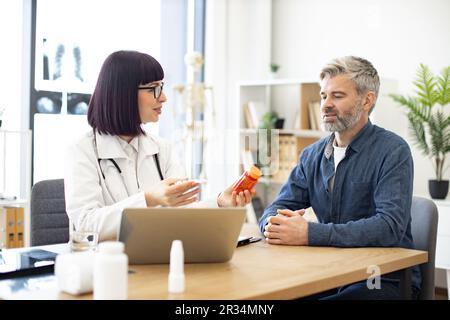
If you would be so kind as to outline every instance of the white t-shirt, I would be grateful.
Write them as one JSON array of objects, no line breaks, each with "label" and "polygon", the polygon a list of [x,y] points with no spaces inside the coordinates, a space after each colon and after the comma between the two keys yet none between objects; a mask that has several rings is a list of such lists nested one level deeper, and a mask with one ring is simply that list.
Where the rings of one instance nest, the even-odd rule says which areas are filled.
[{"label": "white t-shirt", "polygon": [[340,162],[345,156],[345,154],[347,147],[341,147],[335,146],[333,143],[334,155],[334,159],[335,173],[337,168],[337,167]]},{"label": "white t-shirt", "polygon": [[[333,142],[333,148],[334,150],[333,154],[334,158],[335,174],[336,174],[337,167],[338,165],[342,160],[345,156],[346,151],[347,147],[340,147],[336,146]],[[329,188],[332,192],[334,185],[335,175],[333,175],[333,176],[329,181]]]}]

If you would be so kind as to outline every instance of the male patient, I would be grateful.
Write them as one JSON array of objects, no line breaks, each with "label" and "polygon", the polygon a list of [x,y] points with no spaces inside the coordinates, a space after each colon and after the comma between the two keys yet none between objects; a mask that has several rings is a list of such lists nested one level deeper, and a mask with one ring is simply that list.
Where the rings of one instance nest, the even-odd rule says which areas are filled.
[{"label": "male patient", "polygon": [[[369,246],[413,248],[410,213],[412,198],[413,174],[413,161],[408,144],[398,135],[372,124],[368,118],[375,105],[380,83],[377,71],[369,61],[358,57],[346,56],[332,61],[324,66],[320,74],[320,92],[321,98],[322,128],[331,134],[303,150],[298,164],[292,171],[288,179],[271,205],[267,207],[260,221],[260,227],[269,244],[351,247],[365,247]],[[400,299],[399,272],[381,276],[380,288],[369,289],[365,281],[359,282],[324,293],[314,297],[328,299]],[[420,270],[417,266],[412,269],[412,298],[417,298],[421,282]],[[312,207],[320,223],[308,222],[303,216],[306,208]]]}]

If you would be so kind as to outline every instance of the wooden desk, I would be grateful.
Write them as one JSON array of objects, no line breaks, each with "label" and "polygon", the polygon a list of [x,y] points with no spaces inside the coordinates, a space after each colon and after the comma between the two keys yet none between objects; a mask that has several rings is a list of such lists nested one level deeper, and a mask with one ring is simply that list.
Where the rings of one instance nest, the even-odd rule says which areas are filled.
[{"label": "wooden desk", "polygon": [[[129,299],[218,299],[222,300],[257,299],[291,299],[309,295],[368,278],[367,267],[373,265],[379,266],[382,273],[387,273],[427,262],[427,252],[398,248],[344,248],[283,246],[269,245],[263,241],[237,248],[231,261],[218,264],[185,264],[186,290],[183,294],[169,294],[167,290],[169,265],[132,265],[129,269],[134,272],[129,275]],[[58,292],[55,283],[52,288],[47,284],[46,289],[29,294],[12,295],[8,298],[19,299],[93,299],[91,294],[76,297]],[[255,227],[246,225],[243,234],[255,234]]]}]

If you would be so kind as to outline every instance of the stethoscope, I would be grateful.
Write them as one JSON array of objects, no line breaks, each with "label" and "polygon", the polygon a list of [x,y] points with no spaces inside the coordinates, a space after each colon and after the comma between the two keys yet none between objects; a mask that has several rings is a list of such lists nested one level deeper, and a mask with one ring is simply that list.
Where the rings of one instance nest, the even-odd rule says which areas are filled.
[{"label": "stethoscope", "polygon": [[[121,175],[123,180],[122,171],[120,167],[114,159],[110,158],[99,158],[98,153],[97,144],[95,130],[94,132],[94,144],[95,152],[97,156],[98,165],[100,169],[101,174],[105,182],[106,182],[106,178],[102,168],[101,163],[102,160],[111,161],[117,170],[120,175]],[[160,180],[164,180],[159,160],[158,154],[154,154],[153,156],[157,170],[159,174]],[[138,187],[139,189],[139,182],[137,178]]]},{"label": "stethoscope", "polygon": [[[102,160],[104,160],[111,161],[118,171],[120,175],[121,174],[122,174],[120,167],[114,159],[110,158],[97,158],[97,159],[102,176],[104,180],[106,179],[104,173],[100,164]],[[163,177],[160,165],[158,154],[154,154],[153,157],[159,174],[160,180],[164,180],[164,177]]]}]

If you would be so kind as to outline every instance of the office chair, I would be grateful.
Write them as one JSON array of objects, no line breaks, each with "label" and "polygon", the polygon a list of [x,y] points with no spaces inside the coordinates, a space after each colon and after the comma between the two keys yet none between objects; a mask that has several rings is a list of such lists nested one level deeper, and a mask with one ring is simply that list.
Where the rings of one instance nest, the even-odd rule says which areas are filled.
[{"label": "office chair", "polygon": [[429,252],[428,253],[428,262],[420,265],[420,269],[422,277],[421,293],[418,298],[420,300],[433,300],[435,297],[435,283],[434,279],[435,271],[435,262],[436,240],[437,236],[438,214],[437,207],[433,201],[429,199],[414,196],[412,201],[411,214],[412,219],[411,226],[412,235],[414,240],[415,249]]},{"label": "office chair", "polygon": [[69,242],[69,221],[65,207],[64,179],[56,179],[54,180],[47,180],[41,181],[33,185],[31,192],[31,200],[30,204],[31,218],[31,245],[34,246]]}]

